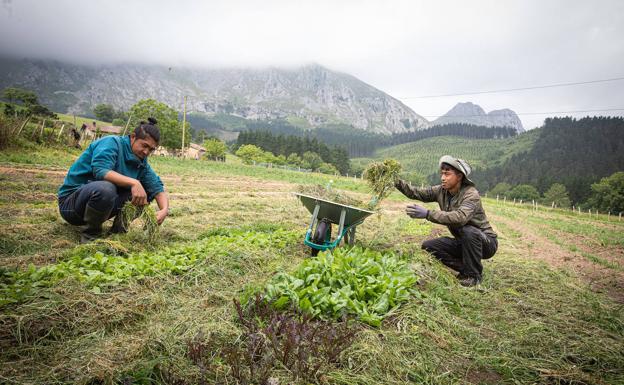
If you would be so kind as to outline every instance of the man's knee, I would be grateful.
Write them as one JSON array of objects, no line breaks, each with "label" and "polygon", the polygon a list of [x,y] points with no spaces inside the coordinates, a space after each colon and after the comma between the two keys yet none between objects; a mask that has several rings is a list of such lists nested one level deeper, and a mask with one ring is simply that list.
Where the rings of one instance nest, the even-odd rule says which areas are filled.
[{"label": "man's knee", "polygon": [[482,237],[481,230],[473,226],[464,226],[460,228],[459,227],[458,232],[462,239],[468,239],[466,240],[477,239],[482,239]]},{"label": "man's knee", "polygon": [[92,186],[88,186],[92,189],[91,198],[92,200],[96,200],[102,202],[104,202],[108,205],[113,205],[116,199],[118,194],[116,185],[108,181],[98,181],[94,182],[91,182]]}]

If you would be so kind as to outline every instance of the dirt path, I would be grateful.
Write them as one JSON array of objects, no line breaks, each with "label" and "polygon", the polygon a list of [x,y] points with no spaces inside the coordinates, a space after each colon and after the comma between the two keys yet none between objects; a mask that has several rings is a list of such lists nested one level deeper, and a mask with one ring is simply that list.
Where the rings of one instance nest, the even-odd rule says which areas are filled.
[{"label": "dirt path", "polygon": [[[493,224],[499,223],[519,234],[520,242],[508,242],[506,246],[510,248],[513,253],[529,258],[543,260],[553,267],[572,270],[583,280],[588,283],[591,289],[597,292],[605,293],[619,303],[624,303],[624,272],[620,271],[592,262],[580,254],[565,249],[541,234],[539,228],[523,222],[506,218],[502,216],[489,214]],[[505,230],[498,227],[497,231],[505,234]],[[600,253],[600,249],[593,252]],[[508,237],[513,239],[513,235]]]}]

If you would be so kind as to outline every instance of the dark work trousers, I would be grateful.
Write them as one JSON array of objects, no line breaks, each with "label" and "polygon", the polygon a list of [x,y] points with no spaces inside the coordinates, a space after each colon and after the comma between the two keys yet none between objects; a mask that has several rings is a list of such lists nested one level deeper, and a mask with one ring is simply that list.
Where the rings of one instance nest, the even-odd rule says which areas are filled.
[{"label": "dark work trousers", "polygon": [[131,200],[131,190],[119,187],[108,181],[93,181],[82,186],[77,190],[66,196],[59,198],[59,210],[62,218],[72,225],[84,225],[85,223],[83,219],[85,211],[87,205],[96,210],[102,212],[110,212],[109,219],[117,215],[127,200]]},{"label": "dark work trousers", "polygon": [[456,238],[444,237],[426,241],[422,244],[422,248],[432,254],[445,265],[458,272],[463,276],[474,277],[481,281],[483,267],[482,266],[481,259],[489,259],[496,253],[498,245],[496,237],[489,236],[476,227],[467,225],[459,228],[455,228],[451,231]]}]

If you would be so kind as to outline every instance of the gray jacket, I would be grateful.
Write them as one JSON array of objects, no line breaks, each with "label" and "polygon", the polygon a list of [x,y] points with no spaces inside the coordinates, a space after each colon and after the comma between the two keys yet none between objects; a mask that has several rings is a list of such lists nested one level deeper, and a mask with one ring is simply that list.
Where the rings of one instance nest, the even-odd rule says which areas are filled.
[{"label": "gray jacket", "polygon": [[440,210],[430,210],[426,218],[429,221],[447,226],[453,235],[457,235],[454,230],[465,225],[470,225],[479,228],[486,234],[492,237],[497,237],[490,224],[483,209],[479,193],[475,187],[470,185],[463,185],[457,194],[453,195],[439,185],[420,188],[411,187],[406,181],[400,180],[396,184],[396,188],[409,198],[419,200],[423,202],[438,202]]}]

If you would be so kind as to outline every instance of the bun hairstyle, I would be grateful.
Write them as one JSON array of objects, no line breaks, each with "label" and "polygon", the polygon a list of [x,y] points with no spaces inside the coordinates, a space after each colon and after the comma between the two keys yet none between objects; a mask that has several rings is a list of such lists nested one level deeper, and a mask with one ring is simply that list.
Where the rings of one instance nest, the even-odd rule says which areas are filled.
[{"label": "bun hairstyle", "polygon": [[140,121],[139,125],[135,128],[134,132],[136,139],[144,139],[148,136],[154,139],[157,144],[159,143],[160,139],[160,129],[156,126],[157,120],[152,117],[148,117],[148,122]]}]

